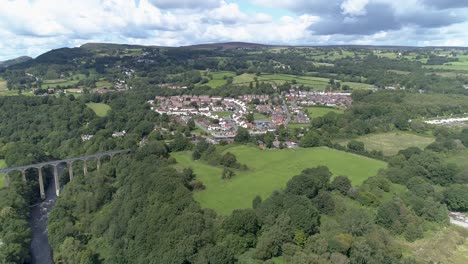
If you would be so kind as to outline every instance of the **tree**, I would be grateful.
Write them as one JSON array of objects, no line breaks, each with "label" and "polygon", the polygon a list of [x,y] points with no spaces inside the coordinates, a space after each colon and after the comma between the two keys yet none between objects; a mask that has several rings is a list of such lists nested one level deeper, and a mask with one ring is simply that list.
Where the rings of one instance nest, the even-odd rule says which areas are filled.
[{"label": "tree", "polygon": [[262,198],[258,195],[256,196],[255,197],[252,202],[252,208],[255,209],[262,203]]},{"label": "tree", "polygon": [[300,146],[306,148],[311,147],[315,147],[320,146],[320,137],[316,131],[311,130],[301,139],[300,144]]},{"label": "tree", "polygon": [[336,176],[331,183],[330,187],[332,190],[336,190],[340,192],[341,194],[346,195],[350,189],[352,187],[351,182],[347,176]]},{"label": "tree", "polygon": [[260,229],[260,224],[256,214],[255,214],[254,210],[250,209],[239,209],[233,211],[231,215],[223,221],[222,228],[230,233],[237,234],[241,236],[250,235],[248,234],[255,235]]},{"label": "tree", "polygon": [[176,133],[176,134],[173,141],[170,143],[170,147],[171,151],[182,151],[188,148],[190,144],[189,140],[182,134],[180,133]]},{"label": "tree", "polygon": [[237,131],[236,135],[234,139],[234,142],[239,143],[246,143],[250,141],[250,135],[249,131],[245,128],[241,127],[239,127]]},{"label": "tree", "polygon": [[462,212],[467,212],[468,210],[468,186],[462,185],[453,185],[449,187],[443,192],[444,200],[450,210]]},{"label": "tree", "polygon": [[234,168],[238,167],[238,165],[237,160],[235,155],[230,152],[226,152],[228,153],[224,154],[221,160],[221,165],[226,166],[224,167]]},{"label": "tree", "polygon": [[246,116],[246,118],[247,122],[252,123],[254,122],[254,114],[253,112],[249,112]]},{"label": "tree", "polygon": [[365,147],[363,142],[354,140],[351,140],[347,145],[347,147],[351,150],[358,151],[360,152],[365,150]]},{"label": "tree", "polygon": [[286,193],[298,195],[304,195],[311,199],[317,195],[319,191],[327,188],[328,186],[331,173],[327,167],[323,166],[319,166],[315,168],[307,169],[303,170],[301,174],[292,178],[287,184]]},{"label": "tree", "polygon": [[235,176],[235,173],[231,170],[225,167],[223,168],[222,177],[220,178],[225,179],[230,179]]}]

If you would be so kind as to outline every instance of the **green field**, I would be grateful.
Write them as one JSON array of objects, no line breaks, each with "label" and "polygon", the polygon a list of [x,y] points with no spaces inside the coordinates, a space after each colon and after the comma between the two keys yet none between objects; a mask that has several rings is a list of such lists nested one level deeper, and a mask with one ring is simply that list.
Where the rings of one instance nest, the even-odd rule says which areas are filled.
[{"label": "green field", "polygon": [[96,88],[101,88],[99,89],[106,88],[113,88],[113,84],[110,82],[106,80],[101,80],[96,82]]},{"label": "green field", "polygon": [[212,78],[208,83],[204,84],[207,85],[214,89],[222,86],[226,84],[227,84],[227,77],[234,77],[235,75],[235,73],[233,72],[225,71],[222,71],[218,72],[214,72],[209,74],[213,77]]},{"label": "green field", "polygon": [[95,112],[97,116],[102,117],[106,116],[111,109],[112,108],[108,105],[103,103],[87,103],[86,105],[90,108]]},{"label": "green field", "polygon": [[424,65],[425,68],[434,69],[454,70],[455,71],[468,71],[468,55],[459,55],[461,56],[457,56],[457,57],[459,61],[446,63],[443,65]]},{"label": "green field", "polygon": [[[319,90],[324,90],[329,84],[330,79],[326,78],[317,77],[309,76],[300,76],[284,74],[263,74],[259,76],[253,74],[249,74],[245,73],[234,77],[233,82],[235,84],[243,84],[245,85],[253,82],[255,77],[256,77],[259,82],[273,83],[271,84],[281,85],[287,82],[291,83],[295,82],[299,85],[311,86]],[[369,89],[373,88],[373,85],[366,84],[362,83],[348,82],[341,82],[342,86],[347,85],[354,89]]]},{"label": "green field", "polygon": [[221,179],[222,168],[210,166],[202,161],[192,161],[190,152],[182,152],[170,154],[178,161],[180,167],[191,167],[199,180],[206,186],[206,190],[194,193],[194,198],[205,208],[211,208],[222,214],[228,214],[237,208],[248,208],[256,195],[266,198],[275,190],[283,189],[288,180],[300,173],[303,169],[323,165],[328,166],[334,175],[348,175],[354,184],[360,184],[367,178],[376,174],[379,169],[386,167],[386,163],[360,156],[323,147],[318,148],[274,150],[262,150],[248,146],[233,146],[226,150],[236,155],[239,162],[248,166],[249,171],[236,171],[236,175],[233,179],[226,181]]},{"label": "green field", "polygon": [[234,112],[224,111],[222,112],[212,112],[212,114],[217,115],[222,118],[223,117],[228,117],[232,115],[233,113]]},{"label": "green field", "polygon": [[449,153],[447,159],[448,162],[457,164],[460,168],[464,169],[468,169],[468,148],[466,148],[462,150],[459,150]]},{"label": "green field", "polygon": [[428,145],[435,141],[435,139],[431,137],[426,136],[422,136],[409,133],[399,132],[391,132],[389,133],[371,134],[359,137],[355,140],[362,141],[365,145],[366,150],[373,150],[382,151],[384,155],[390,156],[397,154],[399,150],[405,149],[409,147],[418,147],[424,149]]},{"label": "green field", "polygon": [[[5,183],[4,180],[5,180],[5,176],[4,174],[0,174],[0,188],[3,188]],[[0,160],[0,169],[2,169],[6,167],[6,165],[5,160],[1,159]]]},{"label": "green field", "polygon": [[344,112],[343,110],[327,107],[306,107],[306,110],[307,108],[309,118],[312,119],[323,116],[330,112],[334,112],[338,114],[342,114]]}]

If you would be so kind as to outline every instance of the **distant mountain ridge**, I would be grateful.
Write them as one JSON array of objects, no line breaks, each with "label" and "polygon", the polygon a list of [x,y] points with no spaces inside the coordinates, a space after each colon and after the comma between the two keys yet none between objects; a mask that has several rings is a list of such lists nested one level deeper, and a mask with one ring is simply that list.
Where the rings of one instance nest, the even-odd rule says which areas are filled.
[{"label": "distant mountain ridge", "polygon": [[276,47],[276,45],[270,45],[254,43],[242,42],[225,42],[221,43],[214,43],[200,44],[185,46],[180,46],[184,48],[201,49],[211,49],[209,48],[216,49],[237,49],[239,48],[250,49],[267,48]]},{"label": "distant mountain ridge", "polygon": [[22,56],[20,57],[4,61],[0,61],[0,68],[5,68],[18,64],[32,60],[34,58],[32,58],[28,56]]}]

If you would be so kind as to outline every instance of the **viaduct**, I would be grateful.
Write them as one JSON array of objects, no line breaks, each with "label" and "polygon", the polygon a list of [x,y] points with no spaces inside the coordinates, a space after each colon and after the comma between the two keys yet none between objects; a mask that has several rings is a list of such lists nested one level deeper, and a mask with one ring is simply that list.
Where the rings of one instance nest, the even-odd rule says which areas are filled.
[{"label": "viaduct", "polygon": [[53,166],[56,195],[59,196],[60,192],[60,188],[58,170],[58,166],[63,163],[67,164],[69,174],[70,182],[73,178],[73,162],[78,161],[83,161],[83,170],[85,177],[87,174],[87,161],[93,159],[97,159],[97,170],[99,170],[101,165],[101,159],[104,157],[110,157],[112,160],[112,157],[118,154],[126,153],[131,152],[131,149],[124,150],[112,151],[96,154],[73,158],[67,158],[69,159],[51,161],[23,166],[1,169],[0,174],[5,174],[5,186],[8,187],[9,185],[9,173],[17,171],[22,173],[23,181],[26,181],[26,171],[30,169],[38,169],[39,180],[40,194],[42,199],[45,199],[45,191],[43,177],[43,168],[49,166]]}]

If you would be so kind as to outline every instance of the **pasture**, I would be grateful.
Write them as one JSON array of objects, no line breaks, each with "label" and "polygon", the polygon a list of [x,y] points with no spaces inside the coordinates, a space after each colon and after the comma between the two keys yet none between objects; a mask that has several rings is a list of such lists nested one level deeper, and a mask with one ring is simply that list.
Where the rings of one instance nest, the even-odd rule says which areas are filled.
[{"label": "pasture", "polygon": [[258,195],[265,199],[275,190],[283,189],[288,181],[294,176],[299,174],[303,169],[323,165],[328,166],[334,175],[347,175],[354,185],[360,184],[366,179],[376,174],[379,169],[386,167],[386,163],[361,156],[323,147],[317,148],[273,150],[263,150],[250,146],[229,146],[223,151],[235,154],[239,162],[249,167],[248,171],[236,171],[236,176],[230,180],[221,180],[222,168],[211,166],[202,161],[193,161],[190,152],[180,152],[171,154],[177,161],[180,168],[192,167],[197,179],[203,182],[206,187],[203,191],[195,192],[193,197],[205,208],[211,208],[224,215],[230,214],[234,209],[251,207],[251,203],[254,197]]},{"label": "pasture", "polygon": [[220,112],[212,112],[212,114],[219,116],[221,118],[228,117],[232,115],[233,113],[234,112],[227,111],[224,111]]},{"label": "pasture", "polygon": [[[0,188],[3,188],[5,183],[4,180],[5,182],[5,176],[4,174],[0,174]],[[6,168],[6,165],[5,160],[1,159],[0,160],[0,169]]]},{"label": "pasture", "polygon": [[[234,77],[233,84],[246,85],[254,81],[256,77],[259,82],[271,83],[272,84],[281,85],[287,82],[290,83],[295,83],[299,85],[309,86],[314,88],[317,90],[324,90],[329,84],[330,79],[326,78],[317,77],[309,76],[300,76],[285,74],[263,74],[259,76],[253,74],[249,74],[245,73]],[[353,89],[369,89],[373,88],[373,85],[363,83],[347,82],[342,82],[341,84],[342,86],[347,85]],[[339,80],[335,80],[336,82],[340,82]]]},{"label": "pasture", "polygon": [[446,63],[442,65],[426,65],[422,66],[425,68],[434,69],[440,69],[458,71],[468,71],[468,55],[459,55],[461,56],[457,56],[457,57],[459,61]]},{"label": "pasture", "polygon": [[222,86],[226,84],[227,84],[227,78],[230,77],[234,77],[235,75],[235,73],[234,72],[226,71],[222,71],[218,72],[213,72],[208,74],[211,75],[211,78],[209,82],[204,85],[207,85],[214,89]]},{"label": "pasture", "polygon": [[457,150],[452,152],[447,155],[447,160],[448,162],[457,164],[459,167],[465,170],[468,170],[468,148],[466,148],[462,150]]},{"label": "pasture", "polygon": [[87,103],[86,105],[90,108],[95,112],[97,116],[101,117],[105,117],[111,109],[112,108],[108,105],[103,103]]},{"label": "pasture", "polygon": [[370,151],[374,150],[378,151],[382,151],[385,156],[391,156],[397,154],[399,150],[405,149],[409,147],[418,147],[424,149],[428,145],[435,141],[433,137],[417,135],[415,134],[400,132],[392,132],[386,133],[371,134],[359,137],[355,140],[361,141],[364,143],[366,150]]},{"label": "pasture", "polygon": [[307,109],[308,113],[308,115],[311,120],[318,117],[321,117],[331,112],[338,113],[336,114],[341,114],[345,111],[342,110],[328,107],[318,107],[313,106],[315,107],[308,107],[304,108]]}]

